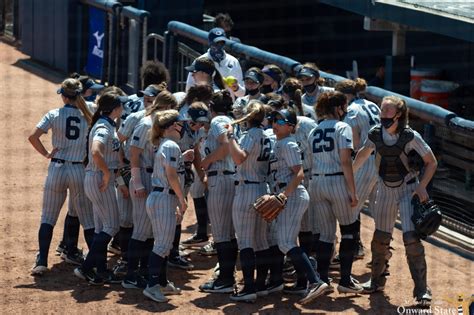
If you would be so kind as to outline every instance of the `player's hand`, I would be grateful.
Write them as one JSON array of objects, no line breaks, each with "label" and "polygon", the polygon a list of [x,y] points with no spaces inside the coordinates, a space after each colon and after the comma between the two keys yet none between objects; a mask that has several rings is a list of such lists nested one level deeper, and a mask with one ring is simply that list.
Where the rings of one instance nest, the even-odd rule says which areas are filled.
[{"label": "player's hand", "polygon": [[420,185],[418,185],[415,189],[412,195],[412,196],[417,195],[418,195],[420,202],[422,203],[426,202],[429,198],[429,196],[427,192],[425,187],[423,187]]},{"label": "player's hand", "polygon": [[53,148],[53,150],[49,153],[46,155],[47,160],[48,159],[49,159],[53,158],[55,154],[59,151],[59,148]]},{"label": "player's hand", "polygon": [[358,198],[357,194],[353,193],[351,193],[350,196],[350,204],[352,208],[356,207],[359,201]]},{"label": "player's hand", "polygon": [[108,186],[110,181],[110,177],[111,175],[109,170],[105,171],[107,172],[103,172],[102,181],[99,185],[99,191],[101,192],[105,192]]},{"label": "player's hand", "polygon": [[185,198],[184,197],[181,201],[180,199],[179,212],[182,214],[180,215],[184,215],[184,214],[186,211],[188,207],[187,202]]},{"label": "player's hand", "polygon": [[125,199],[129,198],[129,190],[127,186],[125,185],[119,185],[118,187],[124,199],[125,197]]},{"label": "player's hand", "polygon": [[194,149],[190,149],[186,150],[183,154],[184,163],[185,162],[192,162],[194,159]]},{"label": "player's hand", "polygon": [[201,162],[201,166],[203,170],[207,170],[210,166],[210,164],[211,164],[207,158],[204,158]]},{"label": "player's hand", "polygon": [[146,198],[147,196],[147,192],[145,188],[144,187],[139,189],[134,190],[134,193],[137,198]]},{"label": "player's hand", "polygon": [[226,125],[226,130],[227,128],[228,133],[233,133],[234,132],[233,125],[229,124],[230,125]]}]

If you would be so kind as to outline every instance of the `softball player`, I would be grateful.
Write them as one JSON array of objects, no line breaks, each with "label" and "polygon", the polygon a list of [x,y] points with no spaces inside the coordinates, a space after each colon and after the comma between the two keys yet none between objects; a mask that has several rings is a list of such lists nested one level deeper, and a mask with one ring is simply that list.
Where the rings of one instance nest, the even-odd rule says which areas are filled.
[{"label": "softball player", "polygon": [[206,136],[209,129],[209,125],[210,121],[208,108],[203,102],[193,102],[186,113],[190,118],[189,125],[191,129],[195,134],[194,138],[196,139],[194,153],[194,181],[190,188],[190,193],[193,200],[197,222],[197,231],[189,238],[183,241],[182,245],[186,247],[205,245],[208,241],[208,236],[207,229],[208,221],[207,204],[205,196],[206,188],[204,183],[206,180],[205,175],[200,166],[201,156],[205,155],[203,148],[205,148],[201,144]]},{"label": "softball player", "polygon": [[235,189],[234,177],[235,171],[235,165],[229,153],[229,141],[227,137],[227,126],[231,124],[231,118],[225,115],[231,110],[232,102],[232,97],[228,91],[221,91],[214,94],[211,100],[210,109],[212,118],[209,132],[204,143],[205,158],[201,162],[202,168],[206,171],[209,194],[208,195],[208,212],[219,263],[220,271],[218,277],[200,286],[201,291],[213,293],[231,293],[235,282],[234,275],[235,264],[238,252],[238,247],[234,232],[232,221],[232,207]]},{"label": "softball player", "polygon": [[316,121],[317,119],[315,112],[312,106],[302,103],[302,86],[300,82],[295,78],[287,78],[283,84],[282,91],[282,95],[286,102],[295,106],[295,110],[299,116],[305,116],[311,118]]},{"label": "softball player", "polygon": [[264,81],[259,91],[263,94],[271,93],[272,92],[277,93],[280,89],[284,77],[284,73],[279,66],[271,64],[263,66],[262,71],[264,75]]},{"label": "softball player", "polygon": [[[31,271],[32,275],[42,275],[47,270],[48,255],[54,227],[69,190],[70,205],[77,214],[84,229],[84,236],[89,247],[91,247],[94,230],[94,224],[91,206],[84,194],[84,167],[83,162],[86,152],[87,130],[88,123],[91,119],[91,115],[84,100],[80,95],[81,91],[81,83],[75,79],[67,79],[62,82],[61,87],[57,92],[61,95],[64,107],[49,111],[38,124],[35,130],[28,138],[33,147],[42,155],[51,160],[49,167],[44,189],[41,223],[38,235],[39,243],[39,253],[36,258],[35,264]],[[76,249],[76,244],[71,237],[67,237],[66,252],[68,261],[77,264],[82,262],[82,254]],[[52,142],[53,148],[49,153],[39,138],[52,129]],[[72,221],[68,214],[66,221]]]},{"label": "softball player", "polygon": [[313,107],[316,103],[319,96],[322,92],[335,90],[333,88],[327,87],[322,86],[324,79],[320,77],[319,68],[313,63],[305,63],[299,70],[296,75],[297,79],[299,80],[303,87],[304,92],[305,92],[302,96],[302,100],[303,104]]},{"label": "softball player", "polygon": [[[360,149],[367,139],[368,133],[371,128],[380,123],[380,110],[377,105],[367,100],[358,97],[359,93],[365,90],[367,85],[365,80],[359,78],[355,80],[346,80],[336,83],[335,90],[345,94],[349,103],[347,116],[343,120],[352,127],[354,151],[356,152]],[[362,209],[366,200],[371,196],[371,208],[375,199],[375,187],[377,179],[377,175],[375,167],[375,156],[371,155],[370,159],[355,175],[355,183],[359,200],[358,204],[356,208],[359,214]],[[356,258],[362,258],[364,255],[364,249],[359,237],[358,249],[356,253]]]},{"label": "softball player", "polygon": [[318,127],[311,132],[309,139],[309,144],[312,148],[312,178],[310,186],[311,199],[316,205],[316,214],[320,224],[320,239],[316,251],[318,262],[318,267],[322,280],[329,284],[328,273],[329,265],[332,254],[336,231],[336,219],[339,223],[341,234],[340,254],[341,278],[337,290],[342,293],[357,293],[363,289],[352,279],[351,272],[354,253],[358,240],[360,223],[357,219],[358,211],[352,209],[358,202],[354,180],[351,155],[353,147],[352,140],[352,131],[350,126],[340,120],[346,115],[347,99],[344,94],[337,92],[324,92],[320,95],[316,108],[317,115],[321,119]]},{"label": "softball player", "polygon": [[177,216],[182,217],[187,209],[187,205],[184,193],[184,163],[182,153],[176,141],[180,139],[183,125],[177,110],[166,110],[157,113],[154,119],[151,134],[151,142],[158,148],[154,156],[153,171],[151,181],[153,188],[146,201],[146,211],[151,222],[155,242],[149,260],[149,278],[147,287],[143,291],[144,295],[157,302],[166,302],[165,293],[179,294],[180,290],[167,281],[166,270],[167,263],[166,258],[170,253],[177,223]]},{"label": "softball player", "polygon": [[260,88],[264,81],[264,77],[263,73],[258,67],[253,67],[245,72],[244,79],[244,83],[246,91],[246,95],[242,97],[237,98],[232,107],[233,111],[234,117],[239,118],[244,115],[244,111],[250,101],[259,99],[264,95],[260,93]]},{"label": "softball player", "polygon": [[115,129],[115,121],[121,116],[123,108],[118,94],[112,93],[105,93],[99,98],[97,110],[92,118],[91,127],[89,134],[89,153],[84,184],[86,196],[91,200],[93,206],[95,229],[94,239],[86,259],[82,265],[74,270],[74,274],[94,285],[100,285],[104,283],[121,283],[111,271],[107,270],[107,245],[119,229],[119,214],[117,202],[117,194],[115,186],[116,173],[119,165],[119,152],[120,144]]},{"label": "softball player", "polygon": [[210,86],[215,92],[226,88],[221,75],[216,69],[213,61],[206,57],[199,57],[189,66],[185,67],[185,70],[189,71],[195,83],[193,84],[205,83]]},{"label": "softball player", "polygon": [[[408,263],[411,275],[415,285],[413,295],[418,303],[423,304],[428,303],[432,300],[431,292],[427,285],[427,268],[423,246],[411,220],[413,209],[411,202],[413,195],[417,195],[422,203],[429,198],[426,187],[432,178],[437,168],[437,162],[430,148],[418,133],[408,127],[408,109],[405,101],[395,96],[386,96],[381,102],[381,125],[374,128],[369,132],[368,139],[357,155],[354,164],[354,170],[359,169],[375,149],[379,179],[377,183],[377,193],[375,206],[373,212],[376,229],[371,243],[372,257],[372,269],[371,280],[363,284],[364,293],[371,293],[384,290],[385,280],[385,270],[389,255],[389,246],[396,218],[399,210],[402,224],[403,238]],[[407,156],[413,150],[421,157],[424,163],[423,176],[418,180],[419,171],[410,167]]]},{"label": "softball player", "polygon": [[291,294],[302,294],[305,296],[300,301],[303,305],[312,301],[324,292],[328,285],[319,279],[312,266],[307,256],[297,244],[296,241],[301,225],[301,219],[309,204],[309,196],[302,183],[304,176],[301,157],[301,152],[295,139],[291,134],[295,132],[295,127],[297,123],[296,113],[291,109],[282,109],[284,110],[274,111],[271,115],[273,130],[277,139],[275,146],[270,158],[270,168],[272,179],[274,192],[287,199],[285,208],[278,216],[276,220],[276,229],[278,245],[280,251],[290,257],[297,273],[298,278],[297,282],[294,286],[285,288],[283,292]]},{"label": "softball player", "polygon": [[[158,95],[151,106],[145,111],[145,115],[134,128],[129,144],[129,151],[132,178],[129,186],[131,199],[133,208],[132,214],[133,230],[128,246],[127,263],[127,274],[122,283],[123,288],[145,288],[146,284],[142,275],[148,273],[148,266],[149,254],[151,251],[154,243],[151,223],[146,212],[146,199],[151,189],[151,175],[153,171],[154,147],[150,141],[148,135],[152,125],[152,119],[157,112],[176,107],[177,103],[174,97],[167,90]],[[141,272],[138,272],[139,264]]]},{"label": "softball player", "polygon": [[233,133],[233,127],[229,126],[228,136],[230,144],[230,152],[237,168],[235,195],[232,210],[232,216],[238,244],[240,251],[240,259],[244,282],[244,289],[231,295],[231,299],[237,301],[254,301],[257,297],[256,292],[265,291],[265,282],[267,275],[267,269],[262,273],[263,268],[257,268],[257,283],[254,282],[254,272],[256,265],[256,257],[267,253],[268,245],[266,232],[267,224],[256,212],[252,206],[257,198],[268,193],[268,188],[266,181],[268,170],[270,153],[272,149],[272,142],[261,127],[265,116],[265,109],[261,102],[252,99],[246,109],[247,114],[240,119],[233,122],[233,124],[246,123],[249,129],[244,133],[238,143]]}]

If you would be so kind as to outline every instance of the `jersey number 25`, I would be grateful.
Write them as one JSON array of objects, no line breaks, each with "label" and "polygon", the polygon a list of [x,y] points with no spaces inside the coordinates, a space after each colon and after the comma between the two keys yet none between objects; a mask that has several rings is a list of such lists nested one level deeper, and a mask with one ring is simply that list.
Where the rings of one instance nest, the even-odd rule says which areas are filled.
[{"label": "jersey number 25", "polygon": [[327,152],[334,150],[335,145],[334,140],[331,134],[335,132],[335,128],[329,128],[325,129],[316,129],[313,134],[314,138],[312,148],[313,146],[313,153],[320,153],[324,151]]}]

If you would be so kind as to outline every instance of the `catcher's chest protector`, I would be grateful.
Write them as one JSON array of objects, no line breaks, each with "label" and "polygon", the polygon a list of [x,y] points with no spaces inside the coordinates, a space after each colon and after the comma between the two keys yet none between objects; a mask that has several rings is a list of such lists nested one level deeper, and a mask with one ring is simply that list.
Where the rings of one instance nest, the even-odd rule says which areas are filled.
[{"label": "catcher's chest protector", "polygon": [[406,155],[404,150],[406,145],[414,138],[414,134],[411,128],[407,128],[402,131],[397,142],[391,146],[386,145],[383,140],[382,129],[379,125],[370,130],[368,137],[376,146],[377,161],[379,162],[379,175],[388,187],[399,187],[404,181],[405,176],[410,172],[402,161],[402,154],[406,159]]}]

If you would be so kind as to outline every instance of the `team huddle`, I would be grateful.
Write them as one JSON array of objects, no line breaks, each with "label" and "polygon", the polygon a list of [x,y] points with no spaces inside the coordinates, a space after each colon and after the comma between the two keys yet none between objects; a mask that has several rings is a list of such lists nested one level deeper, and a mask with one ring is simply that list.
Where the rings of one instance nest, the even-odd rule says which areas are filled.
[{"label": "team huddle", "polygon": [[[432,151],[419,134],[408,126],[408,111],[405,101],[395,96],[384,97],[380,106],[360,97],[367,84],[361,79],[340,81],[334,88],[323,87],[317,66],[305,63],[292,77],[283,81],[283,73],[277,66],[252,67],[240,78],[228,73],[221,76],[215,64],[216,58],[225,65],[231,56],[220,52],[221,34],[214,28],[209,34],[211,49],[186,69],[190,72],[186,92],[172,93],[167,90],[166,77],[158,74],[160,66],[151,62],[142,72],[145,89],[129,97],[120,88],[100,86],[87,77],[76,75],[63,81],[59,91],[63,106],[50,111],[42,118],[29,138],[33,147],[50,161],[44,191],[39,240],[39,249],[32,275],[44,275],[48,269],[48,255],[54,228],[69,190],[69,201],[63,240],[59,248],[65,261],[77,265],[73,274],[93,285],[120,284],[127,289],[142,289],[145,296],[157,302],[167,302],[169,295],[184,293],[168,279],[168,266],[189,269],[193,267],[180,250],[180,245],[189,248],[205,245],[199,252],[218,255],[213,278],[199,286],[199,290],[210,293],[229,293],[231,300],[251,302],[277,292],[300,295],[302,305],[334,290],[329,273],[330,266],[340,265],[340,278],[336,288],[340,293],[369,294],[384,290],[391,255],[390,244],[397,214],[400,213],[407,260],[414,283],[413,295],[419,304],[431,302],[431,293],[427,283],[427,269],[423,246],[411,219],[413,194],[423,201],[429,199],[426,188],[436,169],[437,163]],[[361,284],[352,274],[352,262],[365,254],[360,239],[360,213],[367,199],[376,225],[371,244],[371,279]],[[276,197],[282,204],[282,209],[274,220],[265,220],[254,208],[255,201]],[[181,223],[192,197],[198,228],[193,236],[180,243]],[[113,269],[107,265],[107,250],[120,247],[121,259]],[[82,225],[88,252],[86,256],[77,248],[79,225]],[[48,151],[39,139],[51,129],[53,150]],[[239,258],[244,286],[236,288],[235,269]],[[337,224],[341,235],[339,252],[335,253]],[[209,222],[213,241],[209,243]]]}]

